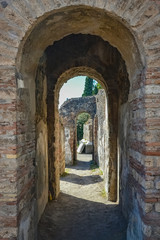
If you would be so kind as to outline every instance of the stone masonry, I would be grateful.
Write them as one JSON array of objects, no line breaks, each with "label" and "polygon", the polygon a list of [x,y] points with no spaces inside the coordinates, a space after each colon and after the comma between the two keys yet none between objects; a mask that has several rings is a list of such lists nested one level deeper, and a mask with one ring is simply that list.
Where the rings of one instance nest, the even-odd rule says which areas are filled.
[{"label": "stone masonry", "polygon": [[90,114],[91,119],[94,119],[94,117],[96,113],[96,98],[93,96],[89,97],[73,98],[72,98],[64,102],[59,110],[60,117],[61,123],[62,123],[64,128],[65,142],[65,163],[68,164],[73,164],[74,160],[76,160],[77,142],[77,125],[76,121],[79,114],[85,112]]},{"label": "stone masonry", "polygon": [[83,132],[83,138],[90,142],[94,141],[93,140],[93,123],[92,119],[87,119],[89,120],[85,123],[83,127],[84,127]]},{"label": "stone masonry", "polygon": [[99,81],[103,86],[106,92],[108,104],[109,144],[109,169],[110,183],[108,187],[111,193],[111,199],[114,200],[115,192],[114,186],[119,175],[119,194],[120,204],[128,224],[127,231],[127,240],[160,240],[160,109],[160,58],[159,54],[160,48],[160,0],[135,0],[131,1],[119,0],[34,0],[0,0],[1,15],[0,22],[0,54],[0,168],[0,239],[11,240],[36,240],[37,224],[47,203],[47,193],[50,192],[53,198],[57,198],[60,190],[59,183],[60,132],[58,109],[58,97],[61,86],[70,78],[79,75],[87,75]]}]

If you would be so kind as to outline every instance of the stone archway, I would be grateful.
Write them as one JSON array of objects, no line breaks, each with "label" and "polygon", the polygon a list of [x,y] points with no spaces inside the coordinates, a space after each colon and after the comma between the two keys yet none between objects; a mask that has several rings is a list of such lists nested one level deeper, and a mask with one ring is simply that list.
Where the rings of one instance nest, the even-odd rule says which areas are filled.
[{"label": "stone archway", "polygon": [[[117,149],[118,123],[118,110],[119,104],[125,103],[128,99],[129,83],[127,74],[125,64],[116,48],[112,47],[109,43],[96,36],[80,34],[74,35],[72,34],[57,42],[46,49],[43,59],[47,62],[44,63],[46,67],[47,85],[48,90],[47,97],[48,120],[49,142],[50,147],[49,150],[49,161],[52,166],[50,169],[51,173],[49,174],[53,179],[49,179],[51,187],[53,183],[53,189],[49,192],[53,192],[56,197],[59,193],[58,178],[59,175],[55,166],[58,161],[58,153],[53,151],[58,150],[57,146],[58,138],[57,136],[54,141],[54,137],[59,135],[57,132],[59,122],[58,119],[58,111],[57,100],[55,97],[59,93],[56,93],[61,81],[64,77],[59,76],[71,68],[73,72],[73,68],[75,65],[74,71],[76,72],[85,70],[93,72],[99,72],[103,85],[107,85],[109,107],[110,141],[110,171],[109,192],[111,193],[109,199],[116,201],[116,186],[115,182],[117,182],[117,151],[114,150]],[[53,126],[53,118],[55,122],[55,132]],[[56,80],[60,78],[57,86]],[[87,71],[85,74],[90,75]],[[91,69],[95,69],[95,71],[91,71]],[[53,164],[55,170],[53,172]],[[54,160],[54,156],[56,156]]]},{"label": "stone archway", "polygon": [[[46,47],[68,35],[74,33],[90,34],[99,36],[118,49],[126,63],[130,84],[130,92],[128,104],[120,107],[123,112],[119,117],[121,131],[119,135],[120,148],[121,170],[121,198],[124,212],[129,221],[128,234],[128,239],[141,238],[143,235],[146,239],[157,237],[156,229],[159,221],[159,173],[157,169],[159,157],[158,137],[159,131],[159,118],[157,106],[159,102],[159,89],[157,85],[159,77],[159,57],[155,49],[159,49],[159,4],[155,1],[130,2],[120,1],[74,1],[70,3],[60,1],[52,2],[50,0],[29,2],[16,0],[11,2],[5,1],[0,2],[3,13],[2,26],[6,29],[2,31],[1,43],[2,54],[1,75],[3,79],[2,86],[2,117],[7,120],[2,122],[2,143],[1,148],[2,170],[4,170],[7,181],[5,189],[2,193],[2,207],[5,215],[2,219],[4,229],[1,233],[2,238],[8,238],[17,237],[17,229],[19,229],[19,240],[25,235],[26,239],[32,239],[34,229],[35,195],[34,185],[35,175],[35,103],[35,78],[39,61]],[[15,206],[8,215],[7,204]],[[135,218],[139,220],[134,226]],[[125,151],[127,145],[128,152]]]}]

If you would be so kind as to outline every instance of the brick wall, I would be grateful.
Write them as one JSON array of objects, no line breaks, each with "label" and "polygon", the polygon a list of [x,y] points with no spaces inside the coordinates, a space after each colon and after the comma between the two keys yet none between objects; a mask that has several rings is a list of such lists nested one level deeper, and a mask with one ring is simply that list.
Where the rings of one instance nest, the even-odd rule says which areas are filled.
[{"label": "brick wall", "polygon": [[[127,212],[129,221],[128,230],[128,239],[154,239],[159,239],[159,212],[160,190],[158,186],[159,178],[159,74],[159,49],[160,45],[159,36],[160,31],[159,24],[159,14],[160,8],[159,1],[132,1],[128,2],[116,0],[112,1],[87,1],[83,0],[75,1],[52,1],[48,0],[36,1],[1,1],[0,5],[2,13],[1,24],[1,42],[0,46],[1,52],[0,62],[1,82],[1,102],[0,106],[1,116],[1,147],[0,160],[1,172],[0,177],[1,183],[0,204],[1,226],[0,239],[16,239],[18,229],[30,229],[30,233],[25,233],[26,239],[32,239],[34,226],[30,220],[34,214],[35,194],[35,170],[34,166],[35,158],[35,79],[38,63],[46,47],[72,33],[79,33],[96,35],[107,41],[118,49],[126,63],[130,84],[129,103],[121,107],[122,112],[119,116],[122,120],[120,124],[124,129],[122,135],[126,141],[128,152],[121,151],[122,163],[127,162],[121,165],[123,179],[122,183],[123,189],[124,213]],[[49,157],[52,158],[56,151],[54,146],[50,146]],[[100,65],[89,65],[102,75]],[[66,67],[55,76],[56,81],[60,75],[70,68]],[[123,115],[128,113],[127,124],[123,124]],[[76,67],[82,61],[78,60],[69,66]],[[83,62],[83,67],[92,62],[88,59]],[[109,75],[112,84],[113,78],[109,74],[102,77],[106,80]],[[88,54],[94,53],[96,56],[96,49],[92,49]],[[18,238],[23,240],[22,230]],[[49,107],[55,111],[54,104]],[[49,137],[49,141],[53,143],[54,139]],[[104,51],[101,51],[101,60],[103,55]],[[121,149],[127,149],[121,144]],[[101,61],[102,66],[107,62]],[[127,202],[132,203],[129,208]],[[111,56],[108,51],[106,56]],[[129,200],[124,200],[129,195]],[[24,223],[23,218],[28,219]],[[55,100],[52,96],[51,102]],[[53,120],[57,117],[53,115]],[[63,7],[65,7],[65,15]]]}]

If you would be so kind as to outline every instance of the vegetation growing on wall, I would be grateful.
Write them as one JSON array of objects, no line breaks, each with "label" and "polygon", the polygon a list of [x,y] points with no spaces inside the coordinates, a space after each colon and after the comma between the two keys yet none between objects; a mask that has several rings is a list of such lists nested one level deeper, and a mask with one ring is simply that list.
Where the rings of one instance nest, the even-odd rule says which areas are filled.
[{"label": "vegetation growing on wall", "polygon": [[92,92],[92,95],[97,95],[100,88],[101,90],[102,88],[102,87],[100,83],[97,83],[95,80],[95,84]]}]

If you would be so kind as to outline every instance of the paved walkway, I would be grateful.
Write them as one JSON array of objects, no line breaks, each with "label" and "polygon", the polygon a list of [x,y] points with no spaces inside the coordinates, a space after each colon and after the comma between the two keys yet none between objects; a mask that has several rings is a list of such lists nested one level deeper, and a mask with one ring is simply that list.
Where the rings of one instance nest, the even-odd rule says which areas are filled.
[{"label": "paved walkway", "polygon": [[121,213],[120,208],[118,205],[107,202],[105,197],[104,184],[101,174],[103,173],[100,170],[91,164],[91,155],[80,154],[78,158],[77,164],[66,169],[67,175],[61,178],[61,192],[57,201],[54,201],[48,204],[39,224],[38,233],[38,240],[126,240],[126,223]]}]

